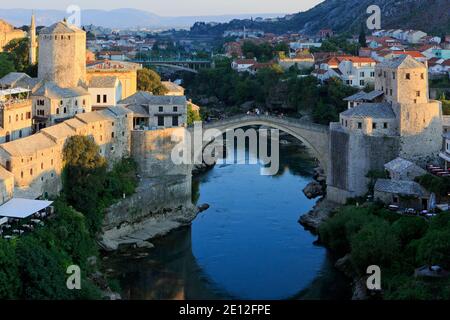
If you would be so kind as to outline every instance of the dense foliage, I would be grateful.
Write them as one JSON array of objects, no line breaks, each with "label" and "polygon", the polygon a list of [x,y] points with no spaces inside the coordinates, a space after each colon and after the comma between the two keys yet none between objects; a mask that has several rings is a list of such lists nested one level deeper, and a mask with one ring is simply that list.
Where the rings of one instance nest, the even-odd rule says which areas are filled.
[{"label": "dense foliage", "polygon": [[137,71],[137,89],[140,91],[146,91],[151,92],[155,95],[163,95],[167,93],[167,89],[162,85],[160,76],[156,72],[148,68],[144,68]]},{"label": "dense foliage", "polygon": [[440,177],[430,174],[426,174],[424,175],[416,178],[415,180],[420,184],[427,190],[436,194],[436,195],[443,196],[447,196],[448,192],[450,192],[450,178],[448,177]]},{"label": "dense foliage", "polygon": [[105,158],[100,155],[99,148],[91,138],[83,136],[73,136],[67,140],[63,153],[63,158],[65,162],[64,177],[64,194],[68,203],[78,210],[86,215],[88,227],[92,234],[95,234],[100,228],[103,217],[103,212],[105,208],[113,203],[114,199],[121,198],[124,194],[129,195],[134,192],[136,185],[136,165],[132,159],[124,159],[115,165],[109,173],[107,170],[107,164]]},{"label": "dense foliage", "polygon": [[289,70],[284,71],[277,65],[261,69],[254,75],[247,73],[239,73],[231,68],[231,59],[216,60],[216,68],[212,69],[202,70],[196,75],[191,74],[185,75],[184,85],[188,93],[194,101],[198,102],[209,112],[214,109],[219,109],[226,113],[241,113],[246,112],[248,103],[261,109],[276,110],[292,114],[312,114],[313,120],[318,123],[327,124],[331,121],[337,121],[339,113],[346,109],[346,104],[342,99],[355,93],[357,89],[344,85],[339,79],[332,79],[322,86],[315,77],[305,75],[309,70],[299,70],[294,67]]},{"label": "dense foliage", "polygon": [[4,46],[4,52],[0,53],[0,78],[7,74],[11,72],[22,72],[26,73],[32,77],[37,77],[37,65],[29,65],[29,51],[28,38],[24,38],[22,39],[15,39],[11,40],[8,44]]},{"label": "dense foliage", "polygon": [[[88,137],[75,136],[69,139],[64,149],[64,157],[66,166],[64,176],[64,193],[54,202],[55,214],[52,219],[45,220],[45,226],[35,228],[35,230],[16,239],[7,241],[0,238],[0,299],[98,299],[102,297],[99,289],[91,278],[93,272],[97,271],[99,266],[88,262],[90,257],[98,257],[98,247],[95,239],[103,218],[104,207],[125,195],[133,193],[136,186],[136,165],[132,159],[124,159],[115,164],[111,170],[107,171],[107,165],[105,159],[99,155],[99,147]],[[66,286],[67,275],[66,270],[69,265],[78,265],[81,270],[81,290],[68,290]]]},{"label": "dense foliage", "polygon": [[446,289],[450,283],[447,278],[430,280],[413,277],[415,269],[424,265],[432,265],[436,264],[448,270],[450,266],[450,212],[441,213],[430,222],[421,217],[401,216],[393,213],[376,204],[360,206],[345,206],[319,228],[320,239],[339,257],[349,253],[351,262],[357,274],[365,276],[367,267],[371,265],[380,265],[383,294],[385,299],[450,299],[450,292]]}]

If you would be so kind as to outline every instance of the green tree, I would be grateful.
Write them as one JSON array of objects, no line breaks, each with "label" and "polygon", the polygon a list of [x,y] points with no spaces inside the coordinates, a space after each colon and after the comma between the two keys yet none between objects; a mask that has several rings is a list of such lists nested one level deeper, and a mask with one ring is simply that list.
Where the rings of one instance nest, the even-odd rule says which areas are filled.
[{"label": "green tree", "polygon": [[420,241],[418,247],[417,254],[417,258],[420,263],[425,264],[433,265],[434,264],[440,265],[445,268],[450,268],[450,228],[446,228],[441,230],[430,230]]},{"label": "green tree", "polygon": [[155,95],[163,95],[167,93],[167,89],[163,85],[160,76],[153,70],[146,68],[137,71],[137,86],[138,90],[151,92]]},{"label": "green tree", "polygon": [[11,72],[15,72],[16,70],[13,62],[9,54],[2,52],[4,53],[0,53],[0,78],[4,77],[6,75]]},{"label": "green tree", "polygon": [[20,278],[22,281],[22,298],[35,300],[48,299],[69,299],[71,295],[66,286],[66,257],[59,251],[55,248],[47,248],[34,237],[24,237],[18,242],[17,253],[19,262]]},{"label": "green tree", "polygon": [[107,167],[105,158],[100,155],[100,149],[95,143],[92,138],[84,136],[72,136],[67,141],[64,147],[63,154],[63,159],[65,164],[64,173],[64,192],[69,203],[77,210],[86,215],[89,229],[94,234],[99,230],[103,216],[103,203],[101,203],[101,197],[105,184]]},{"label": "green tree", "polygon": [[18,72],[25,72],[29,67],[29,49],[28,38],[23,38],[21,39],[14,39],[9,42],[5,47],[4,45],[4,51],[9,53],[12,61],[14,62],[15,68]]},{"label": "green tree", "polygon": [[417,217],[402,217],[396,221],[392,225],[392,230],[399,240],[402,246],[403,247],[410,243],[410,242],[414,240],[419,239],[425,234],[428,228],[428,224],[424,219]]},{"label": "green tree", "polygon": [[15,251],[14,244],[0,238],[0,299],[15,299],[19,298],[21,284],[19,272],[19,265]]},{"label": "green tree", "polygon": [[368,266],[373,265],[377,265],[381,267],[389,267],[394,261],[400,257],[400,241],[393,233],[389,223],[382,221],[376,221],[363,226],[359,232],[351,239],[351,255],[353,263],[361,274],[365,273]]},{"label": "green tree", "polygon": [[366,34],[364,25],[362,23],[360,32],[359,37],[359,45],[362,47],[366,47],[367,45]]},{"label": "green tree", "polygon": [[201,121],[201,118],[199,113],[193,110],[192,105],[191,103],[188,103],[187,110],[187,125],[191,125],[196,121]]}]

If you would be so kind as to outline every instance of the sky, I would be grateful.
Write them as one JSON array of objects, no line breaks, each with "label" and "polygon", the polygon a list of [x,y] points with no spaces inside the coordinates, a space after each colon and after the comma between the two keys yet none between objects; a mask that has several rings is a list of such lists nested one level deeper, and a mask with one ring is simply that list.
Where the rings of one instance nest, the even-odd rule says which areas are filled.
[{"label": "sky", "polygon": [[15,0],[13,1],[1,1],[5,3],[0,4],[0,13],[2,8],[7,9],[15,8],[36,9],[53,9],[64,10],[70,5],[77,5],[86,9],[99,9],[108,10],[120,8],[132,8],[144,10],[163,16],[189,16],[212,15],[258,13],[292,13],[306,10],[323,1],[324,0],[124,0],[20,0]]}]

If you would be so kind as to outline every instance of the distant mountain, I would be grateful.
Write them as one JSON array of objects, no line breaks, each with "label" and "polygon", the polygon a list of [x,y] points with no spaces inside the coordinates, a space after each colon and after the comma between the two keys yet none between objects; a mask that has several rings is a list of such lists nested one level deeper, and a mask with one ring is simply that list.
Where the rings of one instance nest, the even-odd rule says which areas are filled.
[{"label": "distant mountain", "polygon": [[197,23],[192,29],[193,33],[205,33],[218,35],[229,29],[240,29],[244,27],[263,30],[268,32],[283,33],[288,31],[301,32],[308,34],[315,34],[319,29],[330,28],[337,32],[358,31],[367,18],[366,9],[371,5],[378,5],[381,9],[383,29],[394,28],[402,28],[419,29],[427,32],[440,34],[445,32],[450,33],[450,0],[326,0],[307,11],[287,16],[274,22],[261,22],[253,20],[234,20],[229,23],[220,24],[213,27],[208,27]]},{"label": "distant mountain", "polygon": [[[89,25],[91,24],[108,28],[123,28],[146,27],[157,29],[168,28],[189,28],[197,21],[224,23],[228,22],[234,19],[245,19],[253,17],[260,17],[265,18],[282,16],[286,15],[282,13],[266,14],[242,14],[230,15],[208,16],[196,16],[164,17],[145,11],[134,9],[98,10],[89,9],[81,11],[81,21],[83,25]],[[25,9],[0,9],[0,19],[3,19],[16,26],[28,25],[30,22],[31,10]],[[68,16],[66,12],[62,10],[35,10],[37,25],[49,25]]]}]

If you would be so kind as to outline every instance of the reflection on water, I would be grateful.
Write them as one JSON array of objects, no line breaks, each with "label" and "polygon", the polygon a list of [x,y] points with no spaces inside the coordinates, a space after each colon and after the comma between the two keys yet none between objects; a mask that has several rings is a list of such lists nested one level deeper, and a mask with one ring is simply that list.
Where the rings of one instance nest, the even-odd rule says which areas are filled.
[{"label": "reflection on water", "polygon": [[111,256],[110,266],[117,270],[123,290],[124,298],[135,299],[323,299],[348,298],[349,290],[347,283],[334,269],[325,249],[313,244],[315,237],[301,227],[297,222],[299,215],[309,210],[314,204],[315,200],[308,200],[301,191],[310,180],[314,162],[301,147],[294,145],[280,147],[281,161],[279,174],[275,176],[260,176],[258,165],[219,165],[193,182],[193,200],[198,203],[209,203],[210,208],[198,216],[191,226],[172,232],[168,235],[154,241],[155,248],[148,251],[148,256],[137,259],[118,255]]}]

